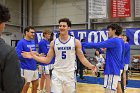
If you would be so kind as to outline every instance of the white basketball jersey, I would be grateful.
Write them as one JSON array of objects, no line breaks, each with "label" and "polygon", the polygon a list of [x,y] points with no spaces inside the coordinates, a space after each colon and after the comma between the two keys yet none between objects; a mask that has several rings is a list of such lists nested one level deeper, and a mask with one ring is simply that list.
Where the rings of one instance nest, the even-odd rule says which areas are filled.
[{"label": "white basketball jersey", "polygon": [[65,43],[61,42],[58,37],[57,39],[56,39],[54,43],[55,57],[54,70],[56,70],[62,72],[67,72],[74,71],[76,68],[76,60],[75,45],[75,39],[74,37],[70,37],[70,39]]}]

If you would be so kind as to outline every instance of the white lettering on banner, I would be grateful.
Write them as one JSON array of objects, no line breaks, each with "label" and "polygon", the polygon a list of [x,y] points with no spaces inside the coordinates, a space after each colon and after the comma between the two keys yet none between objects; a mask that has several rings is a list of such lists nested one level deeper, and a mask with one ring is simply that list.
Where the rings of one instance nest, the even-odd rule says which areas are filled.
[{"label": "white lettering on banner", "polygon": [[[88,35],[88,42],[92,42],[97,43],[98,41],[98,34],[97,36],[98,31],[94,32],[96,31],[91,31]],[[94,35],[94,41],[92,41],[92,35]]]},{"label": "white lettering on banner", "polygon": [[[86,42],[94,42],[95,43],[103,41],[108,39],[108,31],[100,30],[102,31],[89,31],[91,32],[84,30],[86,31],[76,31],[78,32],[71,31],[70,34],[75,37],[79,39],[80,40],[84,38],[88,41]],[[37,38],[36,39],[38,43],[42,40],[40,39],[43,39],[43,33],[39,33],[41,32],[37,33],[36,34]],[[54,32],[54,38],[53,36],[54,40],[55,40],[57,36],[57,32]]]},{"label": "white lettering on banner", "polygon": [[86,37],[87,37],[86,34],[86,32],[78,32],[78,36],[80,39],[80,40]]},{"label": "white lettering on banner", "polygon": [[140,45],[138,41],[138,35],[140,32],[140,30],[137,30],[134,34],[134,42],[136,45]]},{"label": "white lettering on banner", "polygon": [[105,35],[105,31],[100,31],[100,43],[102,40],[101,38],[103,38],[103,40],[106,40],[108,39],[108,32],[107,30]]},{"label": "white lettering on banner", "polygon": [[37,37],[38,43],[42,40],[40,39],[43,39],[43,33],[36,33]]}]

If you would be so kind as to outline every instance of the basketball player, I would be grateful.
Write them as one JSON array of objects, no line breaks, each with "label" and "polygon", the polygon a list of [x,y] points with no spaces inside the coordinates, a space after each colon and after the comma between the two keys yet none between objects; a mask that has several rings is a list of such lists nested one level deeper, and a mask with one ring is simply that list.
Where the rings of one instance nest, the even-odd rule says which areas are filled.
[{"label": "basketball player", "polygon": [[59,38],[58,38],[51,42],[49,51],[46,57],[39,57],[36,53],[31,50],[31,52],[23,52],[22,55],[26,58],[33,58],[38,61],[48,64],[55,55],[55,61],[52,73],[52,91],[50,92],[57,93],[76,93],[76,84],[75,75],[76,61],[76,55],[75,55],[76,53],[82,63],[89,68],[93,70],[97,69],[95,67],[95,66],[90,63],[85,57],[82,51],[81,45],[80,41],[69,35],[68,32],[70,29],[71,25],[71,21],[67,18],[63,18],[59,20],[59,29],[60,33]]},{"label": "basketball player", "polygon": [[104,79],[104,83],[105,93],[116,93],[117,85],[120,78],[120,64],[122,53],[122,47],[120,39],[117,37],[123,32],[120,30],[120,26],[116,24],[112,24],[107,27],[107,28],[109,32],[108,33],[109,35],[109,39],[108,40],[97,43],[92,43],[94,42],[88,43],[86,43],[86,42],[82,44],[84,47],[89,48],[107,48],[106,53],[106,60],[105,64],[106,62],[104,73],[105,74]]},{"label": "basketball player", "polygon": [[128,66],[130,62],[130,46],[128,42],[129,42],[129,36],[128,38],[125,34],[123,37],[125,44],[125,48],[124,61],[125,63],[123,76],[124,80],[124,89],[126,89],[126,82],[128,75],[127,77]]},{"label": "basketball player", "polygon": [[[122,54],[120,64],[120,79],[118,83],[117,89],[117,93],[124,93],[124,87],[123,78],[124,64],[124,57],[125,45],[124,41],[121,34],[120,36],[119,34],[118,38],[120,39],[122,47]],[[121,32],[122,30],[122,28],[120,27]]]},{"label": "basketball player", "polygon": [[30,48],[32,48],[34,52],[36,50],[35,43],[33,39],[34,39],[35,31],[34,27],[30,26],[28,28],[27,26],[24,30],[24,34],[25,34],[24,38],[19,41],[16,48],[17,53],[20,60],[21,66],[21,74],[26,80],[26,82],[23,88],[22,93],[27,93],[28,89],[30,85],[31,82],[32,84],[32,93],[37,93],[38,81],[39,76],[38,78],[38,72],[36,64],[36,61],[33,59],[27,58],[23,58],[22,54],[21,56],[22,51],[28,51],[26,52],[30,51]]},{"label": "basketball player", "polygon": [[[50,63],[49,65],[44,63],[40,63],[39,61],[39,71],[41,71],[40,87],[40,93],[44,93],[46,91],[48,93],[52,92],[51,91],[50,82],[51,84],[50,79]],[[50,47],[50,41],[49,41],[51,38],[51,31],[49,29],[45,29],[43,32],[43,35],[44,39],[42,39],[39,43],[39,52],[40,54],[43,53],[43,56],[46,56]],[[45,91],[43,90],[44,86],[45,83]],[[53,62],[52,60],[51,64]]]}]

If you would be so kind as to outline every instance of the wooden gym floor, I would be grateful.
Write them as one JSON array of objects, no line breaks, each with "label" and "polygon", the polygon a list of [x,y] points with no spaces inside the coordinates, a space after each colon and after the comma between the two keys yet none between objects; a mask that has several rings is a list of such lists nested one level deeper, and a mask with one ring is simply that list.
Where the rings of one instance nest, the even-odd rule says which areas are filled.
[{"label": "wooden gym floor", "polygon": [[[104,93],[104,90],[103,85],[96,84],[92,84],[82,83],[77,82],[77,84],[76,93]],[[140,93],[140,88],[136,88],[128,87],[127,88],[125,91],[125,93]],[[133,74],[130,78],[129,76],[129,80],[140,80],[140,73],[136,73],[138,74]],[[29,88],[28,93],[31,93],[31,86],[30,89]],[[39,91],[37,92],[39,93]]]}]

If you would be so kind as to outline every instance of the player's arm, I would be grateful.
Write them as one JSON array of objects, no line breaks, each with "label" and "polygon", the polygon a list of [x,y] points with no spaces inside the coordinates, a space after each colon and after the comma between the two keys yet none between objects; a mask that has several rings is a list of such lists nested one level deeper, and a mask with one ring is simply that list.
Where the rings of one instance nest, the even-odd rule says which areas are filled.
[{"label": "player's arm", "polygon": [[48,53],[46,57],[39,56],[38,54],[31,50],[31,52],[23,52],[22,54],[24,58],[32,58],[39,62],[49,64],[52,59],[54,56],[54,41],[52,41],[50,45],[50,48]]},{"label": "player's arm", "polygon": [[118,45],[117,41],[116,41],[113,39],[109,39],[98,43],[90,42],[82,42],[82,46],[86,48],[90,48],[88,49],[93,48],[112,48],[116,47],[117,43]]},{"label": "player's arm", "polygon": [[16,47],[16,50],[18,57],[20,60],[24,60],[23,56],[21,54],[23,50],[26,51],[22,48],[24,47],[22,41],[19,41]]},{"label": "player's arm", "polygon": [[76,41],[75,45],[76,43],[76,53],[80,61],[81,63],[82,61],[82,64],[91,69],[94,69],[96,67],[90,63],[85,57],[82,51],[81,41],[80,43],[80,41],[76,39],[75,43]]}]

